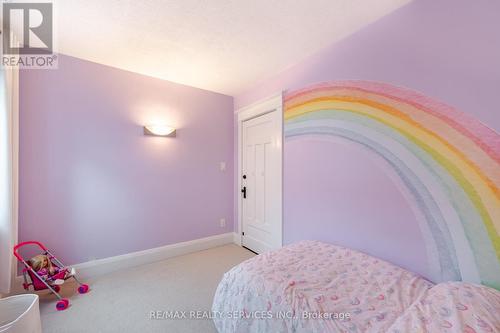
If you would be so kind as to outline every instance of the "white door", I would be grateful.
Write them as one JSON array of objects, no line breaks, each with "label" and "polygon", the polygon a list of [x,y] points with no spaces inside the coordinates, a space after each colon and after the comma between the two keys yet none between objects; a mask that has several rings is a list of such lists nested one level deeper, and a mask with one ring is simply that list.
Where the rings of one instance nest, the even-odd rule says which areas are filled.
[{"label": "white door", "polygon": [[242,150],[241,191],[242,245],[258,253],[282,247],[282,175],[281,171],[282,165],[282,154],[281,150],[282,140],[282,121],[280,112],[276,110],[242,122]]}]

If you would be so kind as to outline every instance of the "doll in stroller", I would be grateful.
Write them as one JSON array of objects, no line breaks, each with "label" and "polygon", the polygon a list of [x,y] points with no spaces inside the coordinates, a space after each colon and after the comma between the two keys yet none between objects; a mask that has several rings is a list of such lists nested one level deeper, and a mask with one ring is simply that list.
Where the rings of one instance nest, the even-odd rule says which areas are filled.
[{"label": "doll in stroller", "polygon": [[[77,291],[81,294],[86,294],[89,290],[89,286],[80,282],[77,278],[74,268],[64,266],[44,245],[36,241],[27,241],[19,244],[14,247],[14,255],[24,266],[22,271],[24,280],[23,286],[25,290],[29,290],[30,285],[36,291],[48,289],[59,299],[56,305],[56,309],[60,311],[66,309],[69,305],[69,300],[62,297],[59,293],[60,289],[60,285],[64,283],[68,279],[72,278],[77,282],[78,286]],[[19,253],[19,249],[27,245],[37,245],[43,252],[26,261]]]}]

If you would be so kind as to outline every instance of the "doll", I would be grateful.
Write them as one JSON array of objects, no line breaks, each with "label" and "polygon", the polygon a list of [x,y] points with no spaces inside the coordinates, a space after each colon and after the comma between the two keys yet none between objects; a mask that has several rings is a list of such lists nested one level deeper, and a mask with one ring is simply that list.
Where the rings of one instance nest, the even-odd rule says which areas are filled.
[{"label": "doll", "polygon": [[47,255],[37,255],[29,260],[30,265],[36,273],[42,277],[42,278],[47,279],[52,276],[58,273],[59,269],[52,264]]}]

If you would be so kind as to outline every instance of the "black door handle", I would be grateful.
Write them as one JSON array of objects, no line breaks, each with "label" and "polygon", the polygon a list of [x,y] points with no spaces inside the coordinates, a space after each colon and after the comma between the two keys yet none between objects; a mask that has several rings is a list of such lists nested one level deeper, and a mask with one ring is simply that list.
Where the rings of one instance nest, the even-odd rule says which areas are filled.
[{"label": "black door handle", "polygon": [[241,190],[241,191],[243,194],[243,198],[247,199],[246,198],[246,186],[244,186]]}]

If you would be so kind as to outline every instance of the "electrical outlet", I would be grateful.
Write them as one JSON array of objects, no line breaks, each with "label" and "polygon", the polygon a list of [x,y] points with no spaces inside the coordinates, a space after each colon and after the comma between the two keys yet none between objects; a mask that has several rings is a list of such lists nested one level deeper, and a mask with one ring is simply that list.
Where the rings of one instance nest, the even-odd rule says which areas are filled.
[{"label": "electrical outlet", "polygon": [[221,218],[219,222],[220,226],[220,227],[224,227],[226,226],[226,222],[225,218]]},{"label": "electrical outlet", "polygon": [[222,161],[221,163],[220,161],[220,171],[224,172],[226,169],[226,162]]}]

